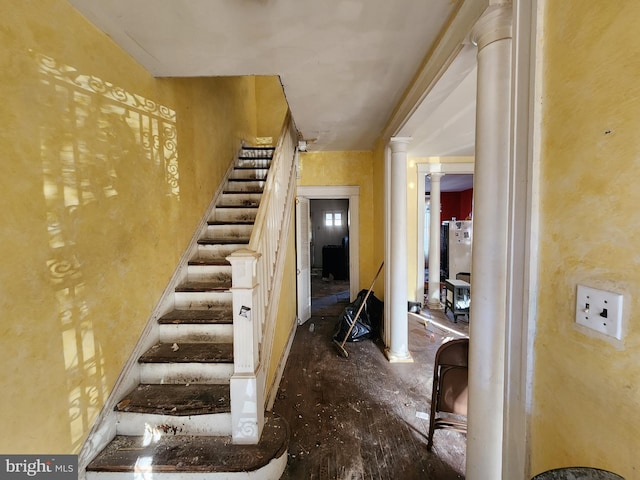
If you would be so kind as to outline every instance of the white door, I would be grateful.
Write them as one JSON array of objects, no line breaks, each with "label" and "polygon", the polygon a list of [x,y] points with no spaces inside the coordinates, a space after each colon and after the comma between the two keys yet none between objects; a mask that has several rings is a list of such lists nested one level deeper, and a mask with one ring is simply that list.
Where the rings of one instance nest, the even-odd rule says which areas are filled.
[{"label": "white door", "polygon": [[310,251],[309,216],[310,202],[308,198],[298,197],[296,200],[296,243],[297,249],[296,253],[297,275],[297,309],[298,323],[302,324],[308,320],[311,316],[311,284]]}]

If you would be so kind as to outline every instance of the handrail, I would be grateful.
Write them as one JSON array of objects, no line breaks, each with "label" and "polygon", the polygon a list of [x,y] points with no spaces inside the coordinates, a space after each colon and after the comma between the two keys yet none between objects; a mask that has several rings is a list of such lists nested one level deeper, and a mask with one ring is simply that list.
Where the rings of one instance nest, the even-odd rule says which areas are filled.
[{"label": "handrail", "polygon": [[227,257],[232,266],[232,283],[234,330],[234,373],[231,379],[231,400],[232,436],[234,443],[254,444],[259,441],[264,421],[266,364],[269,360],[263,357],[268,349],[265,341],[266,333],[275,327],[277,305],[272,293],[278,266],[285,260],[281,247],[286,230],[285,220],[292,203],[295,186],[295,163],[297,134],[291,116],[287,114],[279,139],[274,151],[252,232],[248,248],[237,251]]}]

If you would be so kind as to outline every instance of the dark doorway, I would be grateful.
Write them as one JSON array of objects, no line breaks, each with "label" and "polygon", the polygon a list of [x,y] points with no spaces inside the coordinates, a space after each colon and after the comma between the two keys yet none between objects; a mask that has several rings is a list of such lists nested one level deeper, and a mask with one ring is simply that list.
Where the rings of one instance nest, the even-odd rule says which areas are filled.
[{"label": "dark doorway", "polygon": [[312,311],[337,303],[349,300],[350,285],[349,270],[349,199],[311,199],[310,204],[310,220],[311,232],[310,245],[311,267],[311,305]]}]

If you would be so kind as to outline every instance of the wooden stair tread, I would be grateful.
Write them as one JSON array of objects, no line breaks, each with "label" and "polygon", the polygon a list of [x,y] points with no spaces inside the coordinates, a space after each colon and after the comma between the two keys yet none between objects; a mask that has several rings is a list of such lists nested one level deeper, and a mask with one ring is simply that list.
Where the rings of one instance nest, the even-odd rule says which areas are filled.
[{"label": "wooden stair tread", "polygon": [[[138,359],[139,363],[233,363],[233,344],[229,343],[187,343],[177,342],[175,343],[161,343],[153,346]],[[176,350],[174,344],[178,347]]]},{"label": "wooden stair tread", "polygon": [[193,281],[182,284],[175,289],[176,292],[213,292],[228,291],[232,286],[232,282],[231,277],[227,279],[222,279],[218,281],[214,280],[208,281]]},{"label": "wooden stair tread", "polygon": [[198,266],[231,266],[230,262],[224,257],[220,257],[218,258],[212,258],[194,259],[189,261],[187,265]]},{"label": "wooden stair tread", "polygon": [[221,193],[229,195],[238,195],[257,194],[262,193],[262,191],[240,190],[234,190],[228,191],[230,190],[225,190]]},{"label": "wooden stair tread", "polygon": [[250,239],[245,237],[245,238],[238,237],[236,238],[201,238],[198,240],[198,244],[205,245],[216,245],[214,244],[227,245],[236,244],[243,245],[249,243]]},{"label": "wooden stair tread", "polygon": [[233,316],[232,305],[227,306],[214,308],[207,310],[174,310],[162,316],[157,322],[161,324],[233,324]]},{"label": "wooden stair tread", "polygon": [[87,467],[87,471],[104,472],[134,472],[141,457],[153,458],[153,472],[251,472],[266,466],[272,459],[281,457],[288,449],[289,431],[286,421],[273,413],[266,412],[264,429],[260,441],[257,445],[242,445],[232,444],[230,437],[163,435],[158,442],[152,442],[148,445],[144,446],[144,436],[117,436],[107,446]]},{"label": "wooden stair tread", "polygon": [[125,412],[155,414],[175,416],[198,415],[222,413],[230,413],[230,393],[228,385],[208,384],[141,384],[120,401],[116,407],[116,411]]},{"label": "wooden stair tread", "polygon": [[232,209],[245,208],[250,209],[259,207],[260,206],[256,204],[252,204],[250,205],[218,205],[217,204],[216,209],[225,209],[227,208]]},{"label": "wooden stair tread", "polygon": [[227,226],[249,225],[254,225],[254,221],[247,220],[229,221],[222,221],[210,220],[206,223],[211,226],[222,226],[229,225]]}]

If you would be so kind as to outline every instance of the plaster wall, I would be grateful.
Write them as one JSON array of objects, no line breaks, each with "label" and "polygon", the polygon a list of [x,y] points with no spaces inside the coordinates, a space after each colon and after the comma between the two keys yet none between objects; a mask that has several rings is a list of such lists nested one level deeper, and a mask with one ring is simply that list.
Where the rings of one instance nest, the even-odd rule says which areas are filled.
[{"label": "plaster wall", "polygon": [[257,137],[272,137],[274,146],[277,142],[288,110],[288,105],[278,76],[255,76],[256,92],[256,102],[258,111],[257,120]]},{"label": "plaster wall", "polygon": [[[640,115],[640,38],[637,31],[640,20],[640,3],[632,1],[604,2],[596,0],[569,0],[561,2],[546,2],[544,17],[544,38],[541,167],[541,219],[535,367],[531,427],[531,456],[532,474],[558,467],[573,465],[593,466],[613,471],[630,480],[640,479],[640,324],[638,320],[640,283],[640,188]],[[615,341],[580,328],[574,323],[576,287],[579,283],[624,294],[624,339]]]},{"label": "plaster wall", "polygon": [[150,75],[63,0],[9,2],[0,18],[0,124],[0,154],[4,166],[0,181],[0,237],[2,264],[0,271],[0,348],[4,355],[0,375],[0,419],[5,433],[0,440],[1,453],[70,453],[77,452],[169,280],[200,219],[213,196],[242,139],[253,141],[257,128],[255,78],[156,79]]},{"label": "plaster wall", "polygon": [[[360,219],[359,232],[359,255],[360,263],[359,270],[360,282],[359,289],[368,288],[384,256],[374,257],[374,247],[373,236],[375,232],[384,231],[383,215],[378,215],[374,208],[374,197],[383,196],[383,191],[373,192],[373,157],[371,151],[350,151],[348,152],[309,152],[300,154],[300,177],[298,181],[298,186],[360,186],[360,194],[359,215]],[[374,290],[377,297],[382,298],[383,283],[379,279]]]},{"label": "plaster wall", "polygon": [[266,378],[267,392],[271,389],[278,373],[278,368],[282,361],[287,361],[284,357],[286,347],[293,330],[297,326],[296,322],[297,312],[296,281],[297,281],[296,272],[295,227],[295,214],[292,210],[290,223],[287,227],[288,233],[286,256],[284,271],[280,288],[280,296],[278,302],[278,306],[277,323],[275,329],[269,367]]}]

